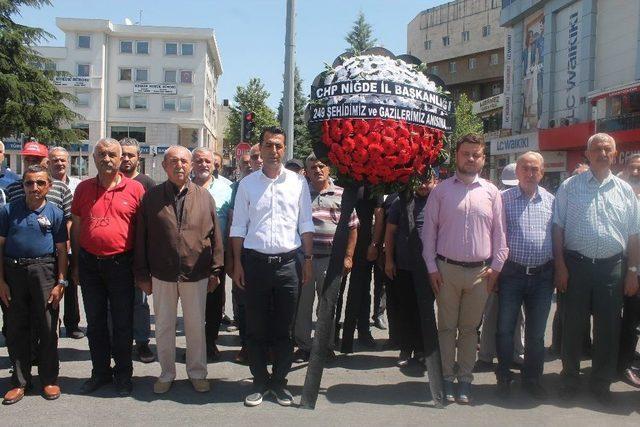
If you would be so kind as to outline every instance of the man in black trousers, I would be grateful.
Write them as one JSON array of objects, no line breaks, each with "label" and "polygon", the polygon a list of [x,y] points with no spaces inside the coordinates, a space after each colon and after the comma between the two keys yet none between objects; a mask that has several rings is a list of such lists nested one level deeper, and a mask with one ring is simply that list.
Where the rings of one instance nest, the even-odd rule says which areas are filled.
[{"label": "man in black trousers", "polygon": [[[270,392],[274,394],[278,403],[283,406],[292,405],[292,396],[286,389],[286,377],[293,361],[293,348],[292,329],[294,321],[300,281],[304,287],[313,275],[313,233],[315,229],[313,222],[309,188],[304,177],[284,168],[281,162],[285,152],[285,134],[280,128],[271,127],[263,130],[260,139],[260,150],[263,161],[262,170],[245,177],[240,183],[237,192],[230,235],[232,240],[234,259],[233,279],[235,284],[245,290],[246,327],[250,368],[253,375],[253,391],[245,399],[245,406],[256,406],[262,403],[263,397]],[[271,376],[267,369],[267,349],[270,344],[274,353],[273,370]],[[301,277],[297,254],[301,245],[304,253]]]}]

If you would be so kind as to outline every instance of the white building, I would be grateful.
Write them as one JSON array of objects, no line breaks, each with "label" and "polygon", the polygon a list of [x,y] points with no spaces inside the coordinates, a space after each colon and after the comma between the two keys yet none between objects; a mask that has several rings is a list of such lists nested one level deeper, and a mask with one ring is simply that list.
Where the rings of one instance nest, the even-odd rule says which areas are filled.
[{"label": "white building", "polygon": [[[168,146],[178,144],[191,148],[205,146],[222,151],[222,141],[219,137],[216,95],[218,79],[223,72],[214,29],[129,25],[115,24],[108,20],[92,19],[56,18],[56,24],[65,34],[64,47],[37,47],[41,55],[52,60],[57,70],[67,72],[70,76],[57,78],[56,83],[61,89],[73,93],[78,101],[70,107],[83,117],[72,126],[81,130],[85,138],[72,154],[73,175],[95,175],[95,167],[88,157],[96,140],[105,137],[122,138],[126,136],[135,137],[142,145],[142,170],[156,179],[164,179],[164,171],[154,153],[162,155]],[[8,152],[11,156],[10,163],[15,171],[20,172],[17,150],[9,148]],[[90,168],[79,167],[86,161]]]}]

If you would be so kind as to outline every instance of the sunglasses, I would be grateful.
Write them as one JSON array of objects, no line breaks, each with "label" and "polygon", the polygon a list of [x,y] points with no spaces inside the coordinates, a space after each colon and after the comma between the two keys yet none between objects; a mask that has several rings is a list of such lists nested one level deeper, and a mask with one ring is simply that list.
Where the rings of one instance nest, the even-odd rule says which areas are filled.
[{"label": "sunglasses", "polygon": [[48,181],[44,180],[27,180],[29,181],[24,181],[24,185],[27,187],[30,187],[35,184],[39,187],[43,187],[47,185],[48,183]]}]

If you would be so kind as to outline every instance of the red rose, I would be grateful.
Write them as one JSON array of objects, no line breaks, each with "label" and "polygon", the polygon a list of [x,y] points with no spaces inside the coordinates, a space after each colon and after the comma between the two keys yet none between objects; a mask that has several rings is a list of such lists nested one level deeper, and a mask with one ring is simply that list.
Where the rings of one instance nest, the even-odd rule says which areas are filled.
[{"label": "red rose", "polygon": [[396,131],[393,129],[389,127],[387,127],[382,131],[383,136],[390,137],[388,138],[395,139],[396,137]]},{"label": "red rose", "polygon": [[342,145],[343,149],[347,152],[351,152],[356,146],[355,140],[353,138],[349,137],[345,137],[342,141]]},{"label": "red rose", "polygon": [[357,136],[358,135],[367,135],[369,131],[370,127],[368,122],[366,120],[358,119],[360,120],[355,120],[354,126],[354,130]]},{"label": "red rose", "polygon": [[352,123],[350,119],[344,119],[342,123],[342,131],[343,137],[347,137],[352,135],[354,130]]},{"label": "red rose", "polygon": [[378,132],[370,132],[367,136],[368,143],[371,144],[375,144],[379,145],[381,142],[382,135]]}]

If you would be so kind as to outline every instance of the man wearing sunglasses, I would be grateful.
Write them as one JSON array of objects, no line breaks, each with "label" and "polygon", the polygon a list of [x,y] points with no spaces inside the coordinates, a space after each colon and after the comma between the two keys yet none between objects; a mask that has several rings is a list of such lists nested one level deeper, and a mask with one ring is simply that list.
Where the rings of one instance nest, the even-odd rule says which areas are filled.
[{"label": "man wearing sunglasses", "polygon": [[67,268],[67,245],[68,233],[62,211],[45,199],[53,181],[46,168],[35,164],[26,169],[22,182],[26,195],[0,208],[0,257],[4,260],[0,265],[0,298],[6,307],[7,321],[7,346],[13,366],[12,387],[4,396],[3,404],[14,404],[23,398],[26,388],[31,386],[32,349],[33,337],[37,341],[38,371],[45,399],[54,400],[60,396],[60,389],[57,383],[59,364],[57,348],[57,324],[59,304],[68,283],[65,279]]}]

